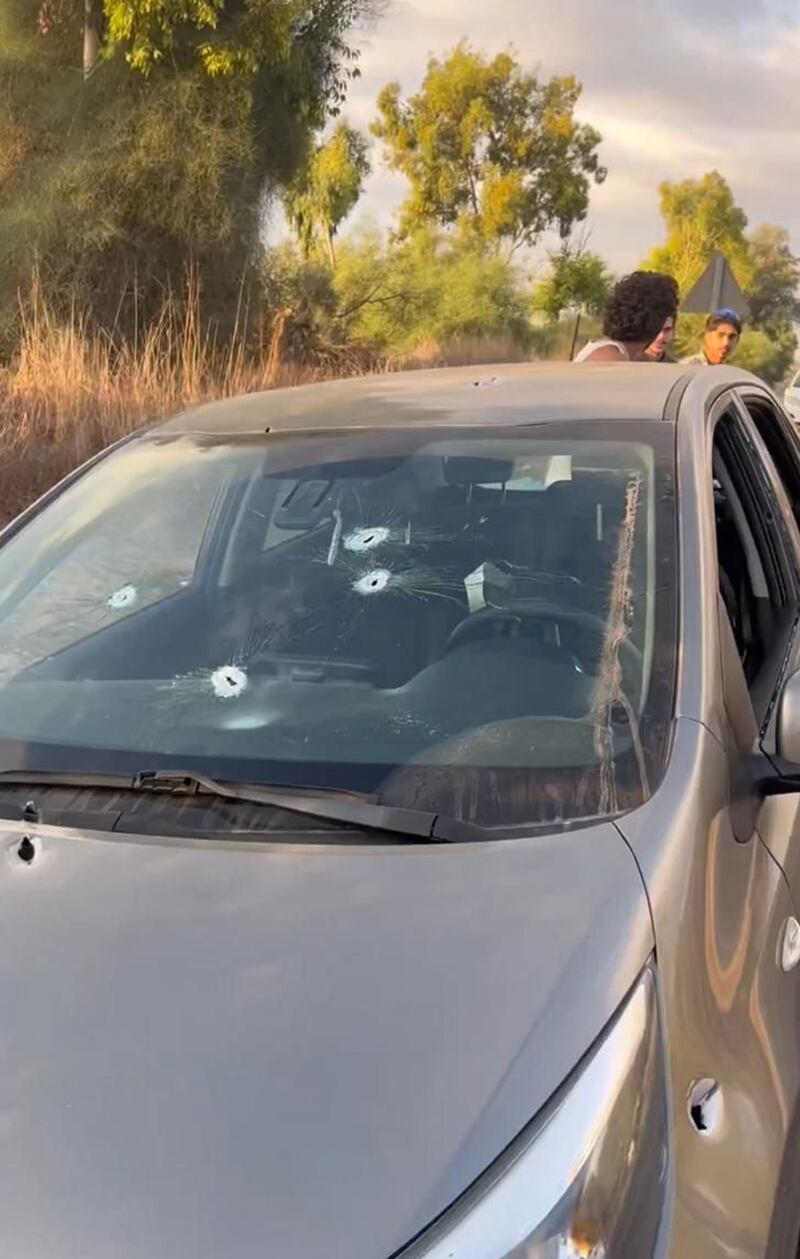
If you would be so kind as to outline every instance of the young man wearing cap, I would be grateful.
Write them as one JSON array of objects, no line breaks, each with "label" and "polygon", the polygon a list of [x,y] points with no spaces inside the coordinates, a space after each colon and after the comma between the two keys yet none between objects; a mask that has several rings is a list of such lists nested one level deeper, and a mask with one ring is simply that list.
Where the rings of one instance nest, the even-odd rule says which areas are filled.
[{"label": "young man wearing cap", "polygon": [[734,352],[741,336],[742,326],[741,320],[737,313],[730,309],[722,309],[710,315],[707,321],[701,351],[681,361],[687,364],[706,365],[723,365]]}]

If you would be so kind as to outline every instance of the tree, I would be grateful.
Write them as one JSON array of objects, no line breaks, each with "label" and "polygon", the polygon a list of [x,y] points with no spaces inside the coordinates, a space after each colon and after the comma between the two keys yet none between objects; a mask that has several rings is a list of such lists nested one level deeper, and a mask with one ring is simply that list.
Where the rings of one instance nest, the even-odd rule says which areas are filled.
[{"label": "tree", "polygon": [[678,183],[664,182],[660,188],[660,208],[666,231],[666,242],[653,250],[643,265],[647,269],[663,272],[673,276],[677,282],[682,296],[688,292],[702,273],[713,251],[720,251],[726,256],[740,285],[746,289],[752,275],[752,261],[745,233],[747,219],[742,209],[736,205],[729,185],[717,171],[711,171],[698,180],[686,180]]},{"label": "tree", "polygon": [[747,294],[750,311],[750,321],[755,328],[768,328],[777,324],[792,323],[800,319],[800,301],[797,296],[800,283],[800,259],[792,252],[788,231],[782,226],[764,224],[756,228],[748,238],[752,259],[752,275]]},{"label": "tree", "polygon": [[[380,11],[381,0],[251,0],[244,4],[239,0],[77,0],[83,10],[84,75],[91,74],[101,55],[120,49],[131,67],[146,74],[168,57],[181,70],[199,64],[209,75],[256,74],[265,62],[291,61],[297,47],[315,43],[320,53],[314,74],[328,98],[335,97],[341,105],[348,80],[357,74],[356,55],[344,36],[357,20]],[[64,0],[42,0],[41,13],[49,23],[48,14],[64,8]]]},{"label": "tree", "polygon": [[574,118],[582,88],[571,76],[540,82],[534,74],[524,72],[511,51],[489,60],[462,42],[442,61],[431,57],[420,92],[404,102],[398,82],[388,84],[381,93],[372,132],[383,143],[390,167],[406,176],[412,188],[401,213],[401,235],[431,224],[450,229],[455,225],[489,245],[505,244],[511,249],[534,244],[545,230],[555,227],[564,238],[586,216],[591,182],[601,182],[606,173],[598,158],[599,132]]},{"label": "tree", "polygon": [[600,316],[613,278],[600,255],[580,249],[574,250],[566,247],[556,253],[550,254],[547,273],[534,289],[534,307],[557,321],[566,310],[594,316]]},{"label": "tree", "polygon": [[598,255],[585,250],[581,244],[574,248],[566,244],[559,252],[550,254],[547,273],[534,289],[533,300],[534,308],[541,311],[554,321],[558,321],[566,311],[574,312],[575,319],[571,342],[570,359],[574,357],[582,316],[587,315],[598,317],[601,313],[613,279],[602,258]]},{"label": "tree", "polygon": [[104,0],[100,53],[88,78],[80,74],[86,0],[0,0],[0,320],[7,329],[36,263],[46,298],[67,314],[74,306],[103,326],[125,331],[126,311],[143,323],[157,315],[167,291],[182,288],[187,267],[198,273],[207,317],[221,328],[235,317],[244,279],[251,283],[260,254],[264,207],[305,161],[312,135],[339,109],[347,82],[357,69],[347,33],[355,14],[374,7],[374,0],[251,0],[209,0],[214,13],[191,0]]},{"label": "tree", "polygon": [[777,384],[784,380],[794,360],[797,349],[797,337],[794,326],[800,315],[800,302],[798,298],[798,283],[800,279],[800,260],[792,253],[787,229],[776,225],[760,225],[747,238],[753,263],[747,295],[750,310],[748,324],[736,352],[736,363],[756,372],[771,384]]},{"label": "tree", "polygon": [[84,0],[83,51],[83,72],[84,78],[88,78],[94,71],[98,61],[104,30],[104,14],[100,0]]},{"label": "tree", "polygon": [[435,228],[422,229],[402,241],[384,239],[376,230],[366,228],[342,238],[335,272],[285,246],[272,252],[268,264],[271,305],[288,310],[297,329],[314,330],[305,336],[328,346],[350,346],[353,353],[367,351],[382,357],[411,354],[424,346],[427,354],[440,348],[495,340],[518,356],[525,351],[532,337],[524,278],[510,262],[474,240],[444,235]]},{"label": "tree", "polygon": [[327,252],[331,270],[336,266],[334,239],[342,223],[356,205],[362,193],[364,181],[371,169],[367,155],[368,143],[365,136],[340,120],[327,141],[314,147],[307,162],[284,192],[284,208],[307,258],[315,243],[322,243]]},{"label": "tree", "polygon": [[797,347],[797,339],[791,324],[784,323],[766,332],[760,329],[746,327],[738,346],[733,361],[736,365],[751,371],[760,376],[770,385],[777,385],[785,380],[794,360]]}]

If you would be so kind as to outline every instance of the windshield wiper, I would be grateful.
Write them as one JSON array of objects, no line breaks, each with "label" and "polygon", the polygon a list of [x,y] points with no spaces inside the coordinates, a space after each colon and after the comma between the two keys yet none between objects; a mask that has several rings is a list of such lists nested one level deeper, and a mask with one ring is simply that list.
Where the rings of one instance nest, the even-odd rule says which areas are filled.
[{"label": "windshield wiper", "polygon": [[[91,788],[182,796],[207,797],[274,808],[312,819],[333,822],[363,830],[384,832],[436,842],[484,842],[497,836],[489,829],[438,813],[381,804],[373,798],[339,790],[311,789],[263,785],[255,783],[223,782],[194,772],[162,771],[145,771],[132,776],[99,773],[12,770],[0,772],[0,786],[26,786]],[[31,821],[36,821],[37,809],[34,800],[23,810]]]}]

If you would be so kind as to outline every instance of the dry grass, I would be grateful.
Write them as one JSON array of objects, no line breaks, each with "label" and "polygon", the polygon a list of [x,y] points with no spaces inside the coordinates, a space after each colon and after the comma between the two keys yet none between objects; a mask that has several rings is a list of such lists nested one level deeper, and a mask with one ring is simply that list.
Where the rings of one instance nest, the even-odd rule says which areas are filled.
[{"label": "dry grass", "polygon": [[[207,400],[357,372],[361,360],[353,351],[341,358],[322,357],[318,365],[289,366],[266,349],[256,354],[242,335],[236,333],[223,349],[201,332],[198,295],[190,289],[184,302],[167,301],[160,319],[132,346],[91,331],[78,313],[66,324],[57,321],[35,293],[25,312],[18,355],[10,368],[0,370],[0,526],[73,469],[108,444],[183,407]],[[363,364],[393,369],[514,360],[524,357],[509,338],[490,342],[470,339],[443,346],[433,343],[420,346],[414,354],[377,364],[373,356]]]},{"label": "dry grass", "polygon": [[461,366],[524,361],[530,357],[510,336],[497,337],[466,337],[456,338],[444,344],[431,340],[424,341],[412,351],[402,356],[391,359],[387,365],[392,370],[408,370],[447,366]]},{"label": "dry grass", "polygon": [[24,317],[19,350],[12,367],[0,370],[0,524],[7,520],[95,452],[133,430],[188,405],[216,397],[222,397],[312,378],[314,373],[280,370],[267,377],[267,356],[255,355],[239,334],[223,350],[201,333],[196,300],[179,307],[175,302],[166,304],[160,320],[144,334],[138,345],[120,343],[90,330],[78,314],[68,324],[58,323],[41,302],[34,302]]}]

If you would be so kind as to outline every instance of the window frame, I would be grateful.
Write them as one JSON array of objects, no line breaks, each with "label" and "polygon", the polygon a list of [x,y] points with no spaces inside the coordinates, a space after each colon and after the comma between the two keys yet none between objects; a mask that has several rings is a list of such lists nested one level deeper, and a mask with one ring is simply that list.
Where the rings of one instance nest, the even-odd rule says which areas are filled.
[{"label": "window frame", "polygon": [[[787,530],[794,546],[797,565],[800,569],[800,437],[794,425],[773,397],[756,389],[740,387],[734,394],[746,426],[754,434],[754,441],[771,480],[774,478],[777,497],[786,518]],[[773,442],[768,441],[753,413],[753,408],[772,419]],[[780,447],[780,455],[776,457],[774,446]]]},{"label": "window frame", "polygon": [[[796,648],[798,620],[800,616],[800,568],[797,531],[791,506],[769,453],[750,415],[735,392],[729,391],[717,399],[710,416],[710,432],[713,476],[713,454],[719,451],[738,495],[752,541],[756,548],[773,607],[786,609],[778,622],[775,641],[767,645],[765,656],[756,676],[747,686],[761,738],[766,734],[774,708]],[[724,421],[728,421],[726,443],[733,443],[731,451],[720,450],[717,433]],[[715,529],[715,547],[718,576],[721,569]],[[736,455],[736,467],[730,461],[730,453]],[[780,603],[775,603],[775,593],[780,594]]]}]

